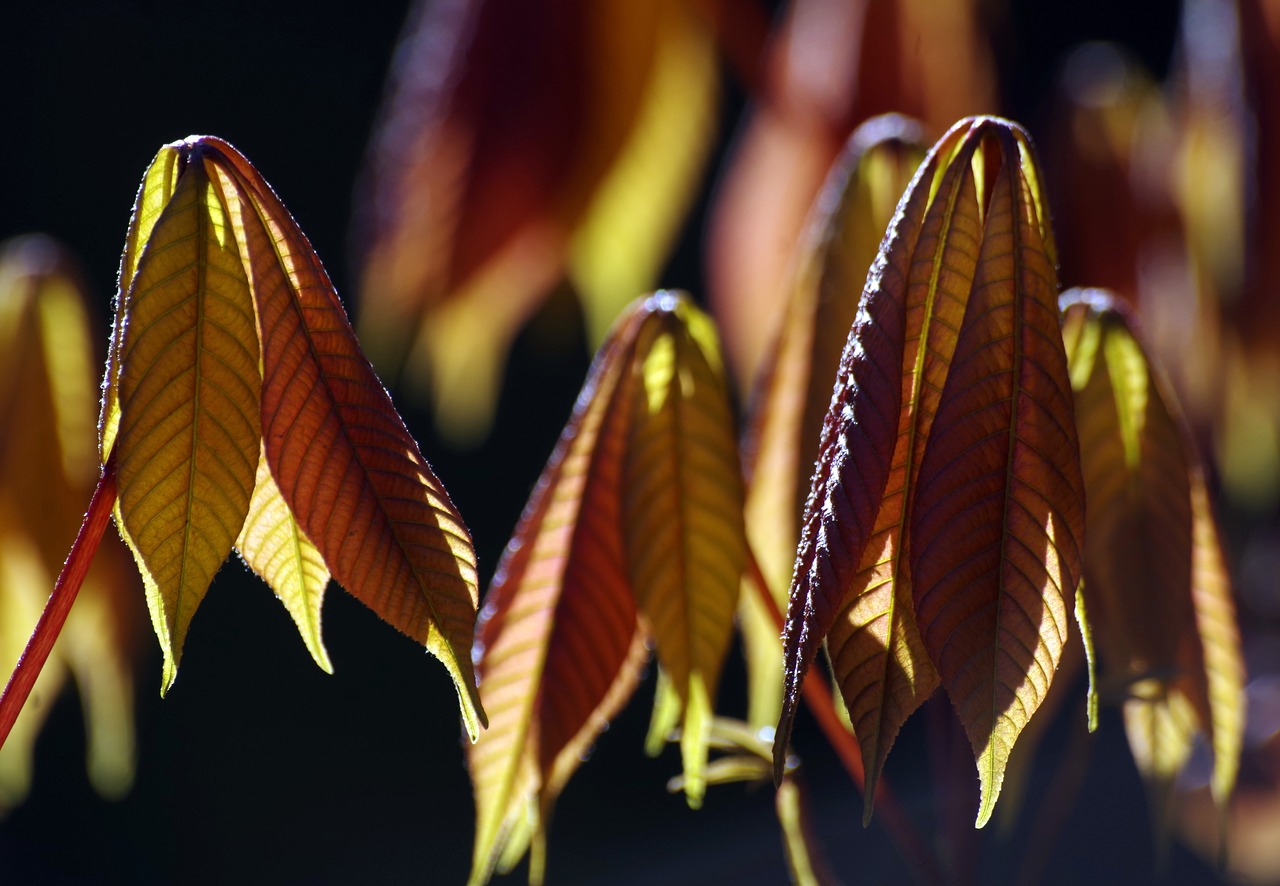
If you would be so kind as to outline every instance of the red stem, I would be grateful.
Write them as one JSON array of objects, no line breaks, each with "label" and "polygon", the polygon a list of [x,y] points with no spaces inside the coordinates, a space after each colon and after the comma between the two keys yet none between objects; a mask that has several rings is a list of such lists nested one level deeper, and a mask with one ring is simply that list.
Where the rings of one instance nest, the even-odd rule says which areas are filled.
[{"label": "red stem", "polygon": [[0,698],[0,748],[4,744],[44,665],[60,633],[89,568],[111,514],[117,493],[114,458],[109,457],[100,477],[81,527],[42,614]]},{"label": "red stem", "polygon": [[[835,709],[832,690],[817,668],[809,668],[801,688],[807,706],[860,792],[865,791],[865,776],[859,747]],[[931,851],[915,830],[910,820],[897,803],[885,777],[881,775],[877,785],[875,799],[877,816],[897,848],[901,857],[924,882],[941,883],[943,879]],[[784,627],[784,619],[754,556],[749,552],[747,567],[748,579],[781,633]]]}]

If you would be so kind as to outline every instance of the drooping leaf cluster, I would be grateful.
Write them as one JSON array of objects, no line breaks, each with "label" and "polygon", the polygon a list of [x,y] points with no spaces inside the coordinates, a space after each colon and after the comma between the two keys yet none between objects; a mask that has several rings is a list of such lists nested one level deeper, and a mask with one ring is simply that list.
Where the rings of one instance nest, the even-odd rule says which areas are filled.
[{"label": "drooping leaf cluster", "polygon": [[1011,746],[1047,692],[1066,634],[1066,605],[1080,578],[1084,501],[1070,391],[1058,322],[1054,246],[1032,147],[1021,128],[990,117],[958,123],[931,151],[903,198],[867,280],[826,418],[793,579],[786,637],[786,695],[775,754],[780,766],[804,674],[825,638],[868,772],[868,797],[901,724],[939,684],[946,690],[973,746],[982,786],[979,825],[991,815]]},{"label": "drooping leaf cluster", "polygon": [[663,677],[658,719],[680,727],[685,791],[692,806],[701,803],[715,689],[729,643],[746,549],[742,517],[742,485],[728,391],[714,329],[709,320],[681,295],[663,292],[633,304],[620,319],[596,358],[572,416],[535,490],[499,566],[480,618],[475,654],[490,727],[468,751],[478,810],[473,881],[484,882],[494,869],[509,870],[533,844],[532,879],[541,880],[545,865],[545,830],[554,801],[604,727],[633,694],[652,643]]},{"label": "drooping leaf cluster", "polygon": [[152,162],[140,187],[121,263],[116,315],[103,398],[100,450],[103,464],[117,476],[116,521],[142,573],[153,625],[165,654],[162,689],[171,687],[192,617],[223,561],[234,548],[283,600],[318,665],[331,669],[320,635],[320,605],[330,574],[386,621],[423,644],[444,663],[456,686],[468,731],[474,739],[484,721],[468,654],[477,604],[475,560],[469,533],[365,358],[329,279],[309,243],[271,188],[234,147],[203,135],[166,145]]}]

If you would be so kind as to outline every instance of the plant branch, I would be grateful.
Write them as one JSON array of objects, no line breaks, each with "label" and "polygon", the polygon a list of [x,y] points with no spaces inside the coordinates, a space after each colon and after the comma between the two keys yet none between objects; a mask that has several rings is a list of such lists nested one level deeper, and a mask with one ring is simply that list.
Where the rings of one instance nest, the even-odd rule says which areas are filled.
[{"label": "plant branch", "polygon": [[[859,791],[865,792],[865,776],[859,747],[835,708],[832,689],[818,669],[810,667],[801,688],[806,704]],[[886,779],[882,774],[877,786],[875,800],[878,817],[902,858],[920,879],[929,883],[940,883],[944,880],[932,853],[894,798]],[[749,549],[747,567],[748,584],[756,589],[758,597],[781,633],[785,622],[755,556]]]},{"label": "plant branch", "polygon": [[104,466],[81,527],[42,614],[0,698],[0,748],[4,744],[44,665],[61,631],[89,568],[111,514],[117,494],[114,454]]}]

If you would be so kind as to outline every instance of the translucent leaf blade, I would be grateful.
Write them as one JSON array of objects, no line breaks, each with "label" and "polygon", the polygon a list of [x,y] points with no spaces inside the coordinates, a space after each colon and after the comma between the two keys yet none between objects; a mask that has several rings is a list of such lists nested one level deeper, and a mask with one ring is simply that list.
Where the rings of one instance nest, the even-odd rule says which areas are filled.
[{"label": "translucent leaf blade", "polygon": [[454,682],[467,731],[474,740],[484,721],[469,653],[478,597],[475,555],[468,530],[364,356],[332,284],[304,234],[257,171],[230,144],[210,139],[225,188],[235,191],[234,222],[246,256],[262,340],[262,437],[268,466],[285,502],[339,584],[390,624],[422,644],[444,664]]},{"label": "translucent leaf blade", "polygon": [[869,539],[855,570],[847,577],[839,611],[828,633],[828,650],[837,682],[861,750],[867,780],[864,795],[864,823],[869,822],[879,773],[901,726],[939,684],[936,669],[924,647],[915,617],[909,568],[904,553],[920,465],[950,365],[975,269],[974,248],[981,239],[982,222],[977,185],[968,167],[982,137],[982,127],[964,121],[939,141],[917,180],[917,187],[933,190],[913,251],[905,291],[906,327],[900,379],[902,398],[889,474]]},{"label": "translucent leaf blade", "polygon": [[1214,761],[1210,785],[1214,799],[1224,814],[1235,787],[1243,748],[1246,706],[1245,688],[1246,674],[1229,572],[1203,474],[1196,469],[1191,482],[1193,525],[1193,602],[1206,679],[1207,709],[1201,711],[1201,726],[1207,731]]},{"label": "translucent leaf blade", "polygon": [[736,429],[712,321],[681,296],[664,293],[651,299],[655,321],[648,324],[637,348],[630,409],[631,417],[622,485],[624,535],[632,590],[652,635],[656,654],[681,700],[685,792],[692,806],[701,804],[712,710],[723,662],[731,639],[740,583],[746,560],[742,478],[737,453]]},{"label": "translucent leaf blade", "polygon": [[[925,153],[915,142],[919,129],[907,119],[894,116],[872,119],[853,134],[830,173],[808,221],[781,328],[765,367],[757,380],[743,449],[749,477],[745,516],[752,547],[780,610],[785,609],[812,467],[845,340],[856,315],[858,296],[898,202]],[[774,621],[760,613],[753,594],[742,595],[740,617],[749,670],[749,721],[757,726],[776,725],[781,711],[782,673],[781,645]]]},{"label": "translucent leaf blade", "polygon": [[312,544],[294,518],[271,475],[264,453],[259,461],[255,486],[244,525],[235,545],[248,566],[271,587],[295,623],[310,654],[322,670],[332,674],[333,669],[321,635],[321,609],[330,574],[318,549]]},{"label": "translucent leaf blade", "polygon": [[[1176,674],[1181,639],[1194,630],[1191,585],[1192,520],[1188,453],[1184,450],[1183,433],[1151,376],[1145,355],[1116,310],[1107,309],[1088,317],[1100,300],[1096,295],[1090,305],[1082,301],[1067,309],[1064,336],[1073,342],[1073,372],[1081,379],[1074,393],[1090,519],[1085,551],[1086,579],[1083,591],[1090,619],[1109,677],[1120,683],[1156,675],[1167,681]],[[1087,333],[1076,328],[1087,323],[1094,327]],[[1093,350],[1087,367],[1085,349]]]},{"label": "translucent leaf blade", "polygon": [[643,655],[636,605],[628,583],[621,527],[621,481],[634,350],[646,316],[642,309],[626,313],[597,356],[571,418],[534,491],[489,590],[477,632],[475,654],[490,727],[467,752],[477,809],[477,830],[471,882],[485,882],[503,859],[514,863],[540,835],[550,803],[608,720],[635,688]]},{"label": "translucent leaf blade", "polygon": [[144,576],[152,622],[165,654],[162,689],[172,686],[188,626],[213,577],[230,552],[247,513],[257,468],[260,431],[258,412],[258,343],[253,304],[221,194],[212,180],[201,151],[191,153],[174,192],[152,230],[130,289],[120,354],[119,433],[114,442],[119,488],[117,519]]},{"label": "translucent leaf blade", "polygon": [[1201,467],[1174,396],[1149,358],[1132,315],[1106,290],[1073,290],[1063,296],[1064,337],[1070,346],[1091,524],[1086,553],[1090,620],[1100,641],[1104,665],[1133,698],[1125,702],[1126,728],[1136,763],[1150,787],[1159,822],[1166,823],[1170,790],[1197,731],[1206,735],[1215,760],[1211,784],[1215,801],[1224,806],[1234,786],[1242,739],[1244,671],[1228,573]]},{"label": "translucent leaf blade", "polygon": [[1074,592],[1080,571],[1084,499],[1069,383],[1057,312],[1056,276],[1034,181],[1024,169],[1024,145],[1012,129],[997,126],[1001,157],[986,214],[974,285],[920,471],[910,547],[914,599],[923,639],[975,751],[982,789],[977,825],[987,822],[999,792],[1007,757],[1018,735],[1047,693],[1067,633],[1065,596]]},{"label": "translucent leaf blade", "polygon": [[133,208],[118,276],[113,329],[109,349],[100,420],[100,458],[104,464],[112,446],[119,427],[119,388],[122,344],[126,318],[129,314],[130,294],[141,254],[161,213],[175,191],[179,175],[181,154],[178,143],[162,147],[144,174]]},{"label": "translucent leaf blade", "polygon": [[793,574],[784,635],[784,698],[775,747],[775,773],[779,777],[803,679],[816,649],[834,625],[873,532],[891,474],[900,467],[893,461],[903,406],[903,370],[907,339],[907,289],[939,167],[959,136],[950,135],[931,152],[902,197],[865,284],[854,323],[848,335],[822,431]]}]

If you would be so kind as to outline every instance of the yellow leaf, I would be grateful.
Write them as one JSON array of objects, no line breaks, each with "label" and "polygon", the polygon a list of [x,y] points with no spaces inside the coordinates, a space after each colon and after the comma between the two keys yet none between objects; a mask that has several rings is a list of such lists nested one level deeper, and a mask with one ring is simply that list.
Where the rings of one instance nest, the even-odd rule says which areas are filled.
[{"label": "yellow leaf", "polygon": [[[239,533],[248,510],[259,458],[259,361],[257,331],[249,286],[230,226],[224,197],[207,170],[206,151],[189,151],[175,189],[151,231],[122,304],[127,313],[116,321],[123,332],[119,353],[119,432],[115,440],[119,489],[117,521],[143,575],[152,622],[164,652],[162,692],[172,686],[190,620]],[[104,437],[104,452],[113,442]]]},{"label": "yellow leaf", "polygon": [[741,574],[746,560],[742,481],[727,385],[710,320],[680,296],[664,293],[653,298],[656,322],[647,325],[637,346],[630,427],[623,479],[623,523],[631,585],[640,609],[653,635],[656,653],[682,703],[681,741],[686,795],[691,806],[698,806],[702,799],[712,703],[731,636]]},{"label": "yellow leaf", "polygon": [[247,517],[235,546],[249,567],[271,587],[293,619],[313,659],[327,673],[334,672],[321,636],[321,607],[330,574],[320,553],[306,536],[289,509],[271,475],[266,458],[263,454],[259,461],[256,482]]}]

